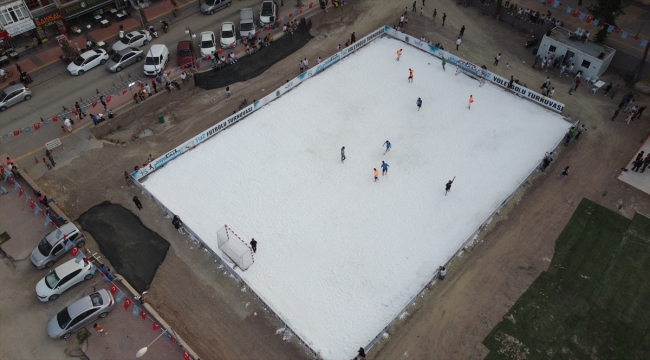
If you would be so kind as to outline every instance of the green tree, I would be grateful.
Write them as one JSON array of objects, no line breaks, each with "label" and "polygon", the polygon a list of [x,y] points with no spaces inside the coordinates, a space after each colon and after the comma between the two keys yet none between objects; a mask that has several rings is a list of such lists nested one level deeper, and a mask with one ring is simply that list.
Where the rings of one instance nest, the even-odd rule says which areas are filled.
[{"label": "green tree", "polygon": [[[605,23],[596,34],[595,40],[597,43],[604,44],[608,35],[607,30],[608,26],[612,25],[616,26],[616,18],[624,14],[623,9],[623,0],[598,0],[596,4],[588,6],[587,9],[594,18],[599,20],[601,24]],[[627,5],[628,1],[625,1],[625,5]]]}]

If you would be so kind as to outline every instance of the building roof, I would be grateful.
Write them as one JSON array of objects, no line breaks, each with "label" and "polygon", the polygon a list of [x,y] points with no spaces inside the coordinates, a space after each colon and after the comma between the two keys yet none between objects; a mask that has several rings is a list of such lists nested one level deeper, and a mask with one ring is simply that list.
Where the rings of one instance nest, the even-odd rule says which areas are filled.
[{"label": "building roof", "polygon": [[[551,30],[551,34],[549,37],[557,41],[590,55],[594,57],[599,57],[600,54],[604,52],[606,57],[611,53],[615,52],[615,49],[604,45],[598,44],[590,40],[584,42],[576,40],[570,40],[568,36],[574,32],[564,28],[560,27],[556,27]],[[594,32],[592,36],[596,33]]]}]

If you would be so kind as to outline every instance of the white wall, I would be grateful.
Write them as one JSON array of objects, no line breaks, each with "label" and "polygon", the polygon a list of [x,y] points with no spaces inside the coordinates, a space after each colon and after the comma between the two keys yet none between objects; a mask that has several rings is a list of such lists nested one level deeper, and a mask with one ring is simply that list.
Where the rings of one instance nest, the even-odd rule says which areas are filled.
[{"label": "white wall", "polygon": [[[607,58],[609,61],[606,63],[596,57],[592,56],[577,49],[569,46],[554,39],[544,36],[538,50],[537,56],[538,55],[543,58],[549,50],[550,46],[555,46],[557,48],[555,52],[557,57],[565,54],[569,50],[574,52],[573,62],[575,66],[574,65],[573,73],[577,73],[578,71],[582,71],[583,77],[589,77],[602,74],[607,68],[611,59],[611,54]],[[581,66],[584,59],[591,63],[588,69]]]}]

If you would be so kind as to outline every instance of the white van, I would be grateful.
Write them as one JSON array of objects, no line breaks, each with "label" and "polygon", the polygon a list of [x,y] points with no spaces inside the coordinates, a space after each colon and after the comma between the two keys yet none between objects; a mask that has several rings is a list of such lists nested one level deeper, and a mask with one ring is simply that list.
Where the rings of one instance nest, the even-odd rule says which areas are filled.
[{"label": "white van", "polygon": [[169,51],[166,45],[160,44],[153,44],[146,54],[144,66],[144,74],[148,76],[155,76],[162,73],[165,69],[166,66],[169,61],[170,57]]},{"label": "white van", "polygon": [[240,38],[246,37],[250,32],[254,36],[256,31],[255,26],[254,13],[252,8],[245,8],[240,10],[240,21],[239,32]]}]

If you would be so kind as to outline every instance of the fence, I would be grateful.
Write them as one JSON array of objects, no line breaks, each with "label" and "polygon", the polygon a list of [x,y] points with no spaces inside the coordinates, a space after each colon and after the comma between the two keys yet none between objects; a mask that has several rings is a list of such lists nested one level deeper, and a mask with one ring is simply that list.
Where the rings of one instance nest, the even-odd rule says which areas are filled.
[{"label": "fence", "polygon": [[[275,100],[308,79],[320,73],[340,60],[385,34],[407,43],[440,58],[444,57],[449,62],[459,66],[465,71],[476,76],[480,76],[502,87],[507,87],[507,82],[504,78],[486,71],[473,64],[437,48],[391,28],[385,26],[378,29],[346,48],[328,58],[313,68],[302,73],[279,88],[274,92],[259,100],[204,131],[151,162],[146,166],[132,173],[133,182],[171,217],[175,214],[144,187],[140,181],[153,172],[163,167],[172,160],[191,150],[204,141],[242,120],[265,105]],[[305,345],[314,356],[318,356],[317,352],[309,346],[307,342],[294,332],[286,321],[281,317],[256,293],[254,289],[250,288],[229,263],[225,261],[212,249],[189,227],[185,227],[190,237],[199,243],[236,279],[244,286],[288,329]],[[496,208],[492,213],[474,232],[462,245],[459,249],[447,262],[448,263],[460,253],[465,247],[469,246],[478,233],[507,202],[511,199],[539,168],[535,166],[526,177]],[[561,112],[565,105],[549,98],[544,99],[541,95],[523,87],[517,86],[513,91],[532,101],[553,111]],[[402,312],[412,305],[422,291],[435,280],[437,270],[431,279],[420,289],[403,309],[396,316],[365,348],[366,350],[373,346],[378,340],[397,320]]]}]

